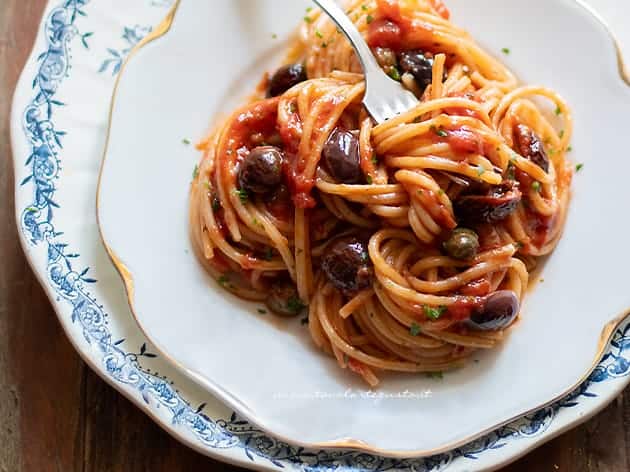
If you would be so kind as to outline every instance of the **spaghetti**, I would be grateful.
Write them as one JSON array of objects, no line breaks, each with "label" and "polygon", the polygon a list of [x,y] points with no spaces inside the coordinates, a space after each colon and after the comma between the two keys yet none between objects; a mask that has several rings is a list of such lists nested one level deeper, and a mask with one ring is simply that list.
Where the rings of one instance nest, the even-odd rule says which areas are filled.
[{"label": "spaghetti", "polygon": [[310,9],[289,54],[286,66],[265,79],[252,98],[199,145],[204,155],[195,173],[190,194],[190,231],[199,259],[220,284],[241,298],[265,302],[276,314],[293,315],[308,307],[308,326],[315,344],[372,385],[378,384],[378,372],[437,372],[459,366],[476,350],[496,347],[517,317],[530,274],[540,257],[549,254],[559,241],[565,221],[573,171],[566,158],[572,131],[571,110],[559,95],[545,87],[521,86],[513,74],[500,62],[478,46],[470,36],[449,21],[449,13],[441,0],[354,0],[346,3],[348,13],[368,42],[385,71],[414,92],[422,101],[417,107],[377,126],[361,104],[365,86],[359,63],[350,45],[321,11]]}]

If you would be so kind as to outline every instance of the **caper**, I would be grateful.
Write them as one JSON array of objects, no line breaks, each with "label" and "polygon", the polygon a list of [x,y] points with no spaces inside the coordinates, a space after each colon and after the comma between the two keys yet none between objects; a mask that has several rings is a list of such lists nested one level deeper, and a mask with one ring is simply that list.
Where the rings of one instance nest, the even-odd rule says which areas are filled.
[{"label": "caper", "polygon": [[478,236],[474,231],[464,228],[457,228],[452,233],[448,239],[444,242],[443,246],[448,255],[456,259],[465,260],[471,259],[476,256],[480,246]]}]

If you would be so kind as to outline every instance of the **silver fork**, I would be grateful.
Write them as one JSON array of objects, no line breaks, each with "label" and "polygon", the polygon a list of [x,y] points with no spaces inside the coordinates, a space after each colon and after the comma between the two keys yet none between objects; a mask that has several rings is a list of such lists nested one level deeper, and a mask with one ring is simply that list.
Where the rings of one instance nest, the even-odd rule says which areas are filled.
[{"label": "silver fork", "polygon": [[420,103],[412,92],[404,88],[402,84],[388,76],[379,65],[369,47],[353,23],[340,6],[333,0],[313,0],[333,21],[344,34],[357,53],[364,70],[366,85],[366,91],[363,101],[366,108],[375,120],[380,124],[398,115],[411,109]]}]

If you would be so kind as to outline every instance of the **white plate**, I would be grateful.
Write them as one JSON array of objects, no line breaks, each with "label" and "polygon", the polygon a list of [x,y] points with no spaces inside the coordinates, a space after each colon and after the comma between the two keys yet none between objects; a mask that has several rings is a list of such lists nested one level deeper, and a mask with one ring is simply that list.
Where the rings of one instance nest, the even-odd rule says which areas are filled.
[{"label": "white plate", "polygon": [[[333,359],[317,352],[300,320],[282,321],[256,314],[258,307],[230,296],[209,278],[195,259],[188,237],[188,192],[191,170],[199,157],[194,148],[181,145],[184,136],[202,140],[209,124],[255,87],[264,71],[278,66],[276,50],[283,49],[270,33],[285,37],[303,17],[307,1],[260,0],[245,2],[222,1],[207,3],[182,1],[169,33],[140,49],[122,74],[113,110],[110,139],[102,174],[99,213],[103,237],[128,284],[132,306],[139,323],[156,348],[207,389],[258,426],[276,436],[309,447],[352,447],[390,456],[427,456],[448,451],[564,396],[582,382],[597,363],[613,330],[630,307],[626,276],[630,255],[623,251],[630,228],[629,220],[619,217],[630,199],[630,186],[626,185],[630,163],[619,150],[625,148],[625,118],[630,107],[630,89],[620,78],[616,54],[605,27],[572,0],[532,0],[524,10],[521,1],[489,0],[449,0],[454,22],[466,27],[480,42],[498,55],[507,45],[512,53],[505,59],[525,83],[543,84],[560,92],[573,107],[576,126],[572,157],[586,166],[576,177],[565,236],[543,270],[544,281],[526,299],[521,322],[501,348],[477,356],[479,362],[446,375],[443,381],[416,375],[386,376],[373,401],[362,383],[339,369]],[[208,28],[208,18],[221,18]],[[615,189],[614,200],[606,189]]]},{"label": "white plate", "polygon": [[[33,52],[16,91],[11,125],[16,177],[16,208],[21,237],[27,256],[53,303],[66,332],[80,354],[96,372],[135,403],[175,437],[203,453],[245,466],[318,470],[338,469],[387,470],[410,468],[417,470],[477,470],[501,466],[602,409],[628,384],[630,369],[630,331],[626,325],[616,332],[614,343],[595,373],[571,395],[549,407],[498,430],[470,444],[426,460],[385,460],[368,454],[305,450],[281,443],[233,415],[227,408],[170,367],[165,358],[151,356],[155,351],[136,326],[126,306],[123,289],[100,244],[94,218],[94,191],[105,138],[108,104],[117,67],[136,42],[164,15],[167,2],[156,0],[116,0],[110,1],[50,0]],[[622,34],[625,3],[601,0],[596,5],[608,8],[611,20],[616,21]],[[609,41],[600,48],[607,54],[612,50]],[[536,372],[541,381],[546,375]],[[564,334],[559,342],[568,342]]]}]

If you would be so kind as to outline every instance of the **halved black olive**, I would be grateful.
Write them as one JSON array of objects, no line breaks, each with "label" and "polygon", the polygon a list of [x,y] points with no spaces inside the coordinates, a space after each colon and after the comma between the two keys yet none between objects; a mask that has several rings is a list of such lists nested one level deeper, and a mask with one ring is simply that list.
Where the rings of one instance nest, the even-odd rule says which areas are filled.
[{"label": "halved black olive", "polygon": [[399,64],[400,68],[403,73],[410,73],[414,77],[416,82],[421,90],[424,91],[432,82],[434,59],[430,53],[426,53],[421,50],[410,50],[399,53]]},{"label": "halved black olive", "polygon": [[485,299],[481,307],[474,311],[467,323],[471,328],[481,331],[489,331],[503,329],[509,326],[514,320],[519,313],[520,301],[514,292],[509,290],[501,290],[488,295]]},{"label": "halved black olive", "polygon": [[298,64],[287,65],[277,70],[270,80],[267,92],[267,98],[274,97],[281,95],[288,90],[299,83],[303,82],[307,80],[306,69],[303,64],[298,63]]},{"label": "halved black olive", "polygon": [[355,237],[346,237],[337,240],[328,248],[322,262],[322,268],[328,279],[335,287],[347,295],[351,295],[370,286],[372,282],[373,272],[373,267],[368,252],[367,244]]},{"label": "halved black olive", "polygon": [[528,127],[524,125],[517,125],[514,129],[514,138],[516,150],[524,157],[527,158],[547,173],[549,170],[549,159],[544,149],[544,147],[538,135]]},{"label": "halved black olive", "polygon": [[353,184],[360,181],[362,174],[360,164],[360,151],[358,138],[350,132],[336,128],[332,133],[324,146],[322,153],[323,162],[331,176],[338,182],[348,184]]},{"label": "halved black olive", "polygon": [[455,201],[454,206],[456,215],[459,220],[468,224],[489,223],[495,223],[503,220],[510,216],[517,208],[522,198],[522,194],[516,182],[507,182],[500,185],[491,187],[482,194],[466,194],[460,197]]},{"label": "halved black olive", "polygon": [[282,182],[282,172],[283,154],[278,148],[271,146],[261,146],[253,149],[240,165],[239,172],[239,182],[240,188],[246,191],[256,193],[266,193],[276,188]]},{"label": "halved black olive", "polygon": [[285,317],[291,317],[296,316],[302,312],[305,307],[299,296],[296,286],[289,280],[285,280],[281,279],[274,282],[271,286],[269,296],[265,302],[268,308],[277,315]]}]

